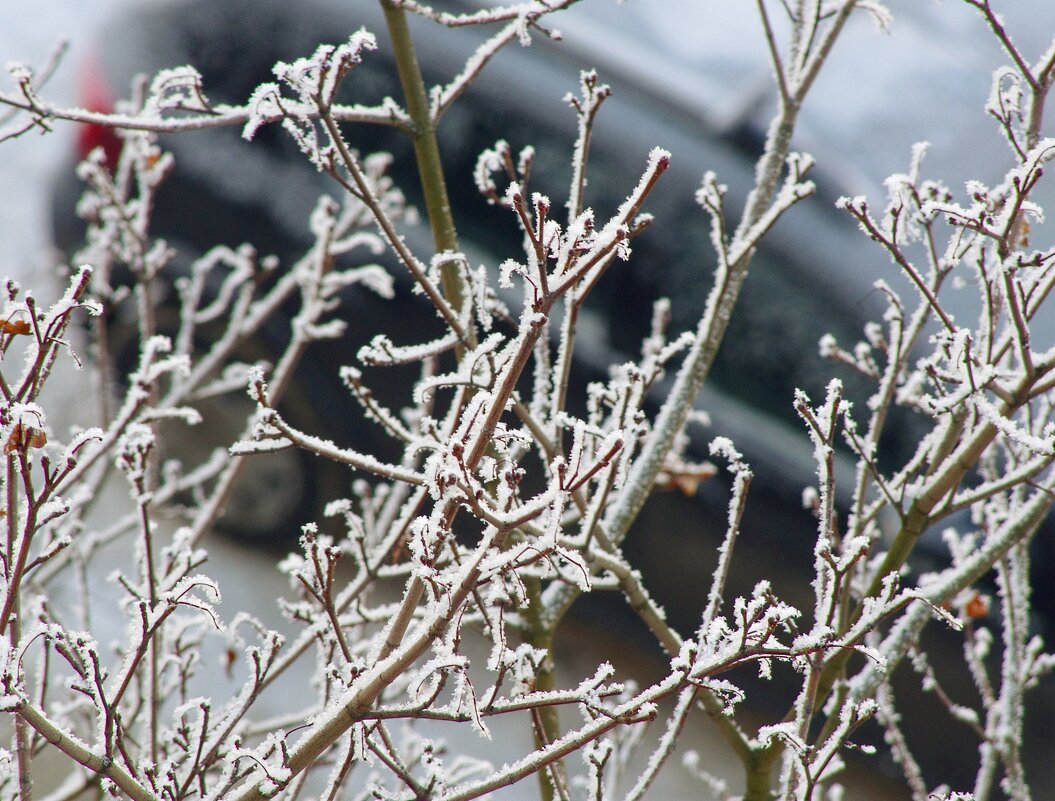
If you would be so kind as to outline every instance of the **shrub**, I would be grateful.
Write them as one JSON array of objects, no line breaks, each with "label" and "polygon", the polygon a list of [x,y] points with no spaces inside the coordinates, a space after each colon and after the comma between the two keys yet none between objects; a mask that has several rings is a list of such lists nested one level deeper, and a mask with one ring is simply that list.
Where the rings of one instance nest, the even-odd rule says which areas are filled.
[{"label": "shrub", "polygon": [[[612,264],[629,258],[671,154],[655,148],[611,216],[599,216],[584,203],[590,137],[608,90],[594,73],[583,74],[565,215],[530,184],[531,150],[515,154],[503,141],[479,156],[478,188],[520,228],[524,253],[478,270],[459,249],[434,133],[440,115],[472,84],[498,47],[528,37],[569,0],[449,15],[408,1],[382,0],[405,100],[367,108],[340,101],[376,42],[367,31],[284,64],[240,106],[212,105],[192,66],[161,72],[130,111],[114,114],[55,108],[39,98],[31,70],[13,67],[17,90],[0,98],[21,112],[20,130],[68,119],[120,128],[124,144],[115,165],[98,149],[81,166],[89,243],[63,297],[48,310],[10,282],[0,336],[6,542],[3,552],[3,700],[15,741],[2,770],[7,796],[30,799],[34,784],[62,774],[57,799],[97,789],[132,799],[297,797],[476,798],[538,773],[542,797],[612,797],[625,778],[628,798],[642,797],[670,758],[688,716],[707,715],[743,765],[745,799],[834,797],[844,752],[861,726],[877,720],[913,798],[1030,798],[1022,757],[1026,697],[1053,664],[1030,623],[1030,547],[1055,497],[1054,350],[1035,351],[1030,331],[1055,280],[1055,248],[1030,246],[1043,219],[1033,197],[1055,143],[1041,134],[1044,105],[1055,74],[1055,44],[1034,64],[1015,48],[988,1],[970,0],[1008,55],[986,108],[1011,145],[1007,177],[995,187],[969,182],[965,198],[924,174],[922,145],[904,174],[890,177],[885,208],[851,197],[838,204],[901,269],[916,292],[906,296],[880,281],[887,309],[855,345],[824,338],[820,353],[872,382],[866,405],[853,409],[836,377],[819,400],[798,392],[793,402],[814,447],[818,482],[804,496],[816,518],[811,607],[792,608],[764,580],[746,597],[727,598],[725,585],[753,473],[731,440],[715,436],[709,454],[732,472],[727,528],[697,627],[686,635],[668,624],[621,547],[657,483],[689,489],[718,469],[693,459],[686,432],[759,244],[784,212],[812,194],[809,156],[790,151],[796,117],[843,26],[858,6],[886,22],[878,2],[785,3],[788,26],[774,25],[767,3],[758,4],[780,98],[744,209],[731,215],[719,176],[707,173],[698,192],[716,257],[713,288],[695,330],[669,334],[663,301],[638,357],[587,388],[582,409],[569,402],[578,310]],[[309,223],[313,245],[292,265],[258,257],[252,247],[209,251],[176,283],[178,316],[168,332],[154,304],[174,252],[150,233],[151,201],[173,166],[156,134],[237,124],[247,139],[277,125],[343,193],[320,200]],[[328,521],[304,521],[297,550],[280,563],[294,594],[280,603],[295,632],[287,639],[261,622],[261,609],[220,615],[218,583],[203,573],[209,536],[247,464],[294,447],[348,468],[347,488],[326,504]],[[386,249],[441,322],[439,335],[404,344],[378,333],[341,372],[349,397],[394,443],[381,452],[329,441],[290,422],[281,405],[310,346],[355,325],[339,299],[352,285],[389,298],[393,283],[387,268],[366,263]],[[640,689],[604,662],[566,687],[556,681],[553,651],[561,623],[580,594],[620,591],[666,653],[665,676]],[[889,676],[913,669],[981,743],[973,795],[932,787],[909,747]],[[134,305],[137,348],[115,403],[103,391],[99,425],[57,432],[46,387],[81,348],[73,317],[87,311],[103,387],[122,371],[110,363],[123,295]],[[357,152],[341,129],[347,121],[381,121],[412,137],[435,252],[417,253],[401,234],[406,202],[383,157]],[[408,11],[449,26],[482,25],[493,31],[456,79],[427,93],[405,24]],[[255,410],[224,451],[180,465],[167,441],[194,438],[203,399],[247,389]],[[523,722],[534,743],[497,768],[473,747],[448,753],[427,723],[459,723],[483,738],[507,716]],[[963,658],[979,689],[977,709],[946,694],[921,635],[932,622],[963,632]],[[93,611],[101,590],[87,579],[91,557],[112,542],[135,555],[112,574],[127,635],[112,649]],[[758,727],[741,715],[743,666],[796,679],[786,714]],[[259,699],[295,665],[315,660],[309,702],[261,718]],[[915,451],[896,466],[878,462],[896,408],[913,413],[922,431]],[[979,321],[966,328],[943,308],[941,287],[960,276],[979,287]],[[274,319],[290,321],[283,351],[272,367],[239,356]],[[419,371],[393,409],[370,390],[372,376],[411,364]],[[951,558],[927,574],[907,570],[922,536],[941,529]],[[662,730],[643,767],[627,778],[638,730],[649,720]],[[202,650],[219,641],[238,687],[225,695]],[[841,448],[856,460],[844,509],[837,510],[835,463]],[[714,796],[739,794],[690,761]],[[666,370],[676,372],[668,397],[649,405]],[[128,507],[112,502],[117,484],[128,487]],[[82,371],[60,379],[90,389]]]}]

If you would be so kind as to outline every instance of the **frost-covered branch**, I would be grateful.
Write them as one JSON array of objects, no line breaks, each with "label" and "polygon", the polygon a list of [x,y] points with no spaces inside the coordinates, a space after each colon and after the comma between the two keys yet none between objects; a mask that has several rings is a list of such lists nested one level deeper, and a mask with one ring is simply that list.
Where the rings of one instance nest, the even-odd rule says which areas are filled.
[{"label": "frost-covered branch", "polygon": [[[907,173],[890,177],[882,213],[860,197],[839,204],[905,277],[876,283],[886,309],[855,344],[824,337],[820,354],[870,387],[863,400],[850,381],[831,380],[824,395],[787,397],[813,450],[816,478],[802,498],[815,523],[801,609],[784,601],[760,559],[751,593],[735,593],[757,480],[734,442],[714,431],[709,455],[728,463],[731,489],[714,563],[695,565],[699,617],[683,629],[667,618],[657,589],[622,546],[646,498],[657,488],[691,495],[717,472],[688,436],[696,404],[759,246],[792,207],[812,197],[811,157],[792,152],[795,125],[809,90],[855,7],[888,24],[879,2],[757,2],[778,103],[744,208],[733,211],[726,187],[709,171],[698,192],[715,257],[715,284],[690,331],[671,330],[677,298],[657,301],[640,351],[585,381],[577,365],[595,287],[615,280],[649,229],[649,199],[675,155],[655,147],[621,201],[593,197],[591,149],[612,89],[586,69],[567,121],[575,127],[564,187],[537,186],[536,151],[500,140],[480,156],[473,176],[482,198],[523,244],[507,253],[462,252],[443,172],[438,126],[508,42],[526,41],[569,1],[523,3],[454,14],[407,0],[381,0],[406,103],[340,104],[376,43],[366,30],[285,64],[243,106],[213,106],[193,66],[163,70],[121,116],[53,108],[40,98],[41,80],[16,67],[15,128],[71,119],[126,128],[116,164],[96,153],[82,167],[89,243],[60,300],[49,309],[9,282],[0,327],[0,435],[5,457],[0,599],[0,707],[12,716],[12,753],[0,753],[0,780],[28,801],[41,765],[58,761],[69,780],[53,797],[96,790],[138,799],[349,797],[472,799],[536,775],[540,798],[646,798],[672,762],[694,716],[712,721],[742,766],[746,800],[834,798],[844,755],[882,727],[914,798],[930,797],[931,767],[909,748],[910,711],[889,683],[907,659],[950,716],[980,742],[974,798],[1031,796],[1024,721],[1030,695],[1055,665],[1034,625],[1029,551],[1055,500],[1055,354],[1039,332],[1055,281],[1055,251],[1043,245],[1040,192],[1055,146],[1043,133],[1043,107],[1055,74],[1055,50],[1027,59],[988,3],[971,0],[1009,57],[985,109],[1009,141],[1011,161],[997,185],[968,182],[964,196],[923,175],[924,145],[914,148]],[[278,126],[329,190],[308,220],[304,254],[281,260],[227,244],[185,260],[154,232],[151,214],[175,166],[154,135],[238,123],[249,140],[265,125]],[[252,517],[238,487],[276,493],[303,482],[312,498],[274,526],[292,549],[278,567],[289,583],[275,610],[220,607],[220,583],[204,574],[215,527]],[[602,657],[584,669],[557,664],[572,601],[589,592],[618,593],[667,656],[642,690]],[[349,123],[378,123],[412,139],[433,241],[425,253],[382,155],[359,152]],[[493,26],[453,76],[423,75],[405,13],[450,27]],[[86,427],[60,425],[48,386],[81,395],[80,337],[97,337],[91,364],[106,394]],[[931,621],[964,631],[963,662],[979,690],[973,702],[957,697],[923,634]],[[432,740],[439,725],[503,743],[501,767],[480,756],[474,740]],[[970,324],[947,304],[953,287],[977,287],[977,314]],[[747,670],[787,708],[742,710],[758,691]],[[272,610],[284,616],[288,640],[260,621]],[[659,736],[646,750],[641,731],[654,720]],[[260,464],[278,465],[269,484],[252,471]],[[185,447],[214,432],[223,447]],[[723,798],[737,792],[695,770]],[[401,305],[402,279],[421,303]]]}]

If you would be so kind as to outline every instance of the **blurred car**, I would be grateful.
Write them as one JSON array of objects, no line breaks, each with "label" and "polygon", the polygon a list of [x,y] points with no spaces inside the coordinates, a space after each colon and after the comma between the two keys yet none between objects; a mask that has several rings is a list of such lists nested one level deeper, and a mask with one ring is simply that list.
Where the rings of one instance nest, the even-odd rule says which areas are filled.
[{"label": "blurred car", "polygon": [[[484,202],[472,175],[479,152],[505,138],[513,148],[536,147],[531,189],[549,194],[555,209],[564,202],[576,121],[563,97],[578,90],[581,70],[595,66],[614,92],[598,114],[585,201],[602,215],[616,207],[636,181],[649,150],[657,144],[673,152],[672,165],[646,203],[656,222],[635,241],[631,262],[618,264],[598,286],[583,312],[574,382],[580,387],[637,354],[656,297],[672,297],[672,332],[695,328],[710,287],[712,263],[707,218],[692,199],[704,171],[713,170],[728,187],[727,208],[735,213],[753,184],[753,168],[773,104],[764,52],[753,68],[738,62],[744,54],[711,42],[738,69],[732,73],[697,54],[699,35],[681,36],[671,14],[704,15],[672,0],[610,8],[606,2],[583,3],[549,20],[568,31],[562,43],[537,35],[531,47],[507,46],[443,118],[438,132],[460,244],[473,263],[494,266],[522,249],[513,215]],[[772,231],[757,254],[717,362],[698,403],[713,420],[693,450],[700,457],[710,436],[730,436],[756,472],[741,548],[756,548],[770,566],[790,560],[793,575],[809,563],[814,521],[802,508],[801,491],[816,480],[812,450],[790,403],[797,387],[819,399],[832,374],[844,378],[851,398],[862,401],[871,389],[817,356],[817,342],[828,332],[847,345],[860,339],[864,323],[883,311],[872,285],[887,259],[865,246],[852,221],[831,211],[835,196],[877,188],[868,179],[884,156],[889,169],[904,168],[909,146],[897,140],[882,147],[867,126],[883,131],[885,106],[855,116],[845,79],[817,87],[817,103],[833,133],[804,113],[802,136],[824,170],[814,172],[819,196],[798,205]],[[243,104],[259,83],[273,79],[272,65],[311,54],[320,42],[341,43],[362,26],[377,34],[379,45],[345,81],[346,98],[364,104],[402,96],[379,4],[310,0],[293,7],[281,0],[175,0],[129,7],[102,37],[85,84],[84,105],[104,109],[128,91],[135,75],[186,64],[196,66],[212,103]],[[248,243],[290,265],[311,246],[307,220],[320,194],[341,192],[334,181],[316,171],[281,127],[272,124],[247,145],[236,127],[160,137],[178,165],[157,196],[152,231],[177,250],[164,285],[171,287],[190,262],[214,246]],[[395,268],[398,312],[365,292],[351,291],[343,299],[348,330],[341,340],[314,343],[281,410],[298,428],[382,454],[388,442],[377,427],[363,420],[337,373],[372,335],[384,331],[396,341],[416,341],[436,316],[412,296],[409,276]],[[220,525],[238,538],[287,546],[301,526],[349,485],[347,469],[291,449],[251,461],[251,474],[238,488]],[[645,509],[633,550],[644,570],[673,578],[694,560],[672,565],[665,555],[689,547],[706,563],[724,526],[727,486],[720,480],[705,483],[692,501],[663,495]],[[457,73],[487,30],[447,29],[410,15],[425,80],[442,83]],[[410,139],[382,126],[355,125],[345,132],[358,151],[392,153],[391,176],[419,208],[418,179]],[[70,168],[55,187],[53,213],[56,242],[68,253],[77,249],[85,228],[73,211],[82,188]],[[201,432],[179,440],[204,450],[225,444],[248,401],[240,397],[212,404]],[[288,339],[290,309],[264,329],[242,358],[275,360]],[[884,443],[890,457],[913,447],[919,433],[907,416]],[[81,132],[79,158],[92,146],[120,147],[111,131],[88,128]],[[410,374],[394,372],[378,390],[383,399],[399,406]],[[674,617],[692,626],[700,599],[668,598]],[[925,64],[955,75],[956,63],[902,52],[907,71]],[[403,231],[419,254],[431,253],[431,236],[422,224]],[[846,138],[871,146],[854,161],[843,149]],[[445,9],[473,9],[479,2],[446,0]],[[158,298],[160,320],[172,314],[171,298]],[[751,9],[724,21],[735,28]],[[912,26],[902,49],[915,47]],[[877,73],[877,84],[896,80],[886,73]],[[843,112],[833,117],[833,97]]]},{"label": "blurred car", "polygon": [[[708,122],[695,97],[678,93],[678,82],[640,73],[635,64],[655,62],[659,42],[643,52],[604,64],[599,77],[616,91],[602,109],[594,138],[586,201],[601,213],[616,206],[636,181],[649,149],[658,144],[674,152],[673,164],[647,205],[657,222],[635,242],[634,258],[602,282],[588,305],[577,372],[580,385],[635,354],[647,329],[654,298],[674,297],[672,331],[694,327],[711,283],[706,217],[692,199],[704,170],[714,169],[729,186],[730,208],[737,208],[748,191],[762,131],[755,115]],[[713,434],[731,435],[763,478],[756,492],[772,492],[782,505],[798,510],[801,488],[809,483],[814,469],[790,407],[795,386],[819,395],[829,375],[815,354],[820,335],[832,330],[842,341],[855,341],[872,306],[865,283],[837,273],[854,237],[852,227],[834,218],[823,202],[797,208],[759,254],[702,404],[714,420]],[[258,83],[271,79],[273,63],[310,54],[319,42],[341,42],[361,26],[377,32],[381,44],[346,81],[348,95],[365,104],[401,94],[377,3],[302,2],[294,9],[279,0],[240,0],[218,4],[202,0],[181,0],[133,9],[121,15],[113,35],[104,35],[84,102],[99,109],[126,93],[134,75],[185,64],[196,66],[212,103],[243,103]],[[268,126],[247,146],[234,128],[161,137],[163,147],[175,154],[177,168],[158,195],[151,231],[178,249],[173,274],[214,245],[250,242],[262,254],[274,254],[289,265],[309,247],[307,220],[319,194],[340,191],[329,178],[316,172],[279,126]],[[537,150],[531,186],[562,203],[576,123],[562,96],[578,88],[580,70],[590,67],[592,54],[540,39],[531,48],[508,47],[444,117],[439,132],[453,210],[462,246],[474,262],[495,265],[519,251],[519,235],[510,214],[485,203],[473,185],[472,172],[479,152],[505,137],[516,150],[531,143]],[[383,306],[353,292],[344,302],[355,306],[354,325],[343,341],[316,344],[296,380],[305,397],[287,402],[285,411],[302,427],[340,441],[361,441],[370,430],[352,415],[320,420],[316,411],[345,404],[347,393],[336,374],[368,336],[416,315],[390,315]],[[318,507],[320,465],[309,456],[296,466],[289,455],[274,459],[272,471],[258,464],[253,483],[262,493],[243,487],[238,513],[226,515],[227,526],[241,536],[284,537]],[[431,23],[415,19],[419,54],[427,80],[442,81],[455,74],[482,35],[480,31],[439,30]],[[384,150],[393,154],[392,176],[414,202],[417,180],[410,140],[381,127],[354,126],[348,137],[362,153]],[[54,193],[55,237],[62,250],[73,252],[83,236],[83,223],[72,213],[81,187],[67,175]],[[280,321],[264,333],[259,352],[277,355],[287,336]],[[115,146],[111,132],[87,129],[80,135],[81,157],[94,145]],[[407,237],[428,253],[427,231],[410,228]],[[396,290],[409,303],[409,278]],[[314,476],[314,480],[290,481],[290,475]],[[401,333],[410,336],[420,319]]]}]

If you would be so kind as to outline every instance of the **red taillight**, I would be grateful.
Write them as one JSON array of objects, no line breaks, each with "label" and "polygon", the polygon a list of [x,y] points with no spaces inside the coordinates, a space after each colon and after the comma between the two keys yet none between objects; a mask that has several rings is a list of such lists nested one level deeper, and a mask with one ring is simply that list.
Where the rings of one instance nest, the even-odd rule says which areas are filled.
[{"label": "red taillight", "polygon": [[[76,143],[78,160],[84,160],[93,149],[98,147],[103,149],[106,166],[113,170],[117,163],[122,147],[122,141],[113,128],[98,124],[84,124],[79,129]],[[87,59],[83,65],[80,77],[80,100],[82,107],[91,112],[110,113],[114,111],[114,102],[98,64],[94,59]]]}]

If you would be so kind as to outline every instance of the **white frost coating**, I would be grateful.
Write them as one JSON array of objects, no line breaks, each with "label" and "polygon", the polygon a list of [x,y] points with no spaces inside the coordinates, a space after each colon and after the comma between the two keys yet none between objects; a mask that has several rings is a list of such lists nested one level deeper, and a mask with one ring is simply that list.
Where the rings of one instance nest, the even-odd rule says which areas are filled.
[{"label": "white frost coating", "polygon": [[575,269],[567,271],[559,285],[551,288],[558,293],[562,293],[580,281],[588,284],[607,267],[613,256],[628,257],[630,252],[627,238],[629,231],[628,226],[632,223],[631,214],[638,209],[651,185],[669,164],[670,153],[660,148],[654,148],[650,152],[647,166],[634,190],[623,202],[613,216],[596,235],[589,247],[581,256]]},{"label": "white frost coating", "polygon": [[575,257],[580,253],[591,248],[594,241],[593,236],[594,214],[592,209],[585,209],[573,219],[560,239],[558,249],[552,256],[556,261],[555,275],[560,275],[572,264]]},{"label": "white frost coating", "polygon": [[430,116],[435,120],[465,91],[473,80],[496,54],[501,49],[514,38],[520,38],[521,44],[526,45],[530,43],[527,28],[522,19],[517,19],[481,43],[466,61],[460,73],[453,78],[447,86],[433,88],[430,100]]},{"label": "white frost coating", "polygon": [[257,440],[240,440],[229,448],[231,455],[243,455],[281,450],[293,444],[322,456],[372,474],[388,477],[413,484],[421,484],[423,480],[420,474],[399,466],[388,464],[368,454],[362,453],[350,448],[339,448],[330,440],[310,435],[288,427],[277,413],[269,409],[263,409],[258,414],[258,425],[253,434],[262,438]]},{"label": "white frost coating", "polygon": [[971,405],[975,407],[983,417],[997,427],[1008,438],[1035,453],[1048,456],[1055,455],[1055,424],[1051,423],[1045,425],[1040,436],[1034,434],[1009,419],[990,401],[979,392],[970,398]]},{"label": "white frost coating", "polygon": [[63,458],[67,461],[75,459],[77,454],[80,449],[89,443],[103,440],[104,432],[99,427],[92,427],[76,433],[66,448],[64,454]]},{"label": "white frost coating", "polygon": [[285,110],[285,106],[282,100],[281,91],[278,85],[274,83],[263,83],[257,86],[250,97],[247,105],[250,113],[249,118],[243,128],[242,135],[245,140],[251,141],[260,127],[282,116]]},{"label": "white frost coating", "polygon": [[733,463],[738,463],[743,459],[742,455],[735,447],[732,441],[726,437],[715,437],[711,442],[709,448],[712,456],[721,456]]},{"label": "white frost coating", "polygon": [[365,364],[377,366],[386,365],[415,364],[448,351],[455,347],[459,341],[457,335],[452,332],[448,332],[439,339],[421,344],[405,346],[395,346],[386,335],[377,335],[370,344],[362,347],[356,357]]},{"label": "white frost coating", "polygon": [[483,150],[478,157],[473,172],[474,182],[479,192],[493,205],[496,201],[499,190],[491,174],[502,171],[504,162],[510,151],[508,143],[504,140],[499,140],[492,148]]},{"label": "white frost coating", "polygon": [[[454,373],[438,375],[423,379],[415,387],[414,400],[419,403],[437,389],[443,387],[476,386],[484,389],[490,388],[503,367],[507,350],[497,353],[498,348],[504,344],[506,336],[496,332],[487,336],[473,350],[466,353]],[[441,351],[435,349],[440,343],[430,343],[427,347],[433,349],[420,351],[419,360]],[[408,358],[407,363],[414,360]]]},{"label": "white frost coating", "polygon": [[54,497],[49,499],[38,508],[37,514],[39,521],[48,521],[65,514],[70,510],[71,505],[69,500],[61,497]]},{"label": "white frost coating", "polygon": [[5,69],[16,84],[25,84],[31,81],[33,77],[33,71],[29,66],[22,62],[14,60],[5,62]]},{"label": "white frost coating", "polygon": [[364,29],[360,29],[349,38],[348,42],[337,47],[321,46],[311,59],[301,59],[290,65],[276,65],[275,72],[276,76],[299,89],[305,95],[318,95],[325,103],[332,101],[341,80],[347,72],[361,61],[363,50],[375,50],[377,46],[375,37]]},{"label": "white frost coating", "polygon": [[[15,427],[20,427],[23,432],[31,430],[44,431],[47,427],[47,420],[43,408],[37,403],[16,402],[9,407],[7,424],[3,428],[3,438],[5,443],[12,441]],[[16,442],[23,440],[25,436],[14,438]]]},{"label": "white frost coating", "polygon": [[871,17],[877,31],[881,33],[888,34],[893,23],[894,17],[884,3],[879,0],[857,0],[856,4],[857,8],[867,12]]},{"label": "white frost coating", "polygon": [[728,235],[725,229],[724,206],[724,197],[727,190],[727,185],[718,182],[717,175],[712,171],[707,171],[703,177],[701,186],[695,196],[697,203],[707,211],[710,218],[710,232],[711,244],[722,265],[728,269]]},{"label": "white frost coating", "polygon": [[164,111],[186,111],[209,112],[210,104],[203,90],[201,74],[192,65],[185,66],[162,70],[157,73],[151,83],[145,107],[146,114],[161,117]]},{"label": "white frost coating", "polygon": [[389,299],[394,298],[394,286],[392,277],[389,272],[379,265],[367,265],[349,269],[327,272],[322,279],[322,298],[328,298],[334,296],[340,291],[350,286],[357,285],[363,285],[382,298]]},{"label": "white frost coating", "polygon": [[[323,146],[314,118],[320,105],[331,106],[344,76],[361,62],[362,51],[376,49],[376,41],[371,34],[360,28],[344,45],[320,45],[312,57],[299,59],[291,63],[279,62],[274,66],[274,73],[279,83],[263,83],[255,89],[247,104],[249,115],[242,132],[243,139],[251,140],[262,125],[281,119],[283,127],[319,171],[325,169],[333,152],[331,145]],[[296,99],[284,97],[279,84],[283,84],[294,92]]]}]

